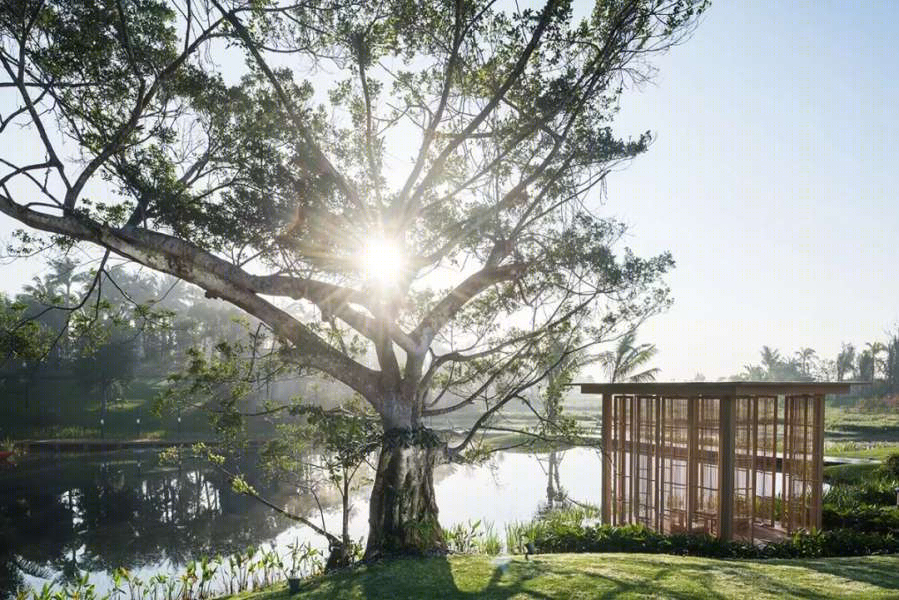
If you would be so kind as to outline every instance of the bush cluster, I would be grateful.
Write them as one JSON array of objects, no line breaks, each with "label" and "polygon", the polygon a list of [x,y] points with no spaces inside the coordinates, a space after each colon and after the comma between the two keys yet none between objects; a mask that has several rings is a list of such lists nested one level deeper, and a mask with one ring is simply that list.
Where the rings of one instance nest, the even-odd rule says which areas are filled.
[{"label": "bush cluster", "polygon": [[763,559],[774,558],[814,558],[879,554],[899,552],[899,537],[891,533],[875,533],[845,529],[797,534],[789,538],[762,546],[740,541],[723,541],[705,534],[682,534],[664,535],[636,525],[617,527],[605,525],[588,526],[568,524],[559,528],[543,528],[536,539],[531,540],[539,552],[550,553],[616,552],[657,553],[722,558]]},{"label": "bush cluster", "polygon": [[824,529],[850,529],[860,532],[899,535],[899,510],[896,506],[896,488],[899,484],[899,455],[893,454],[881,465],[869,464],[842,465],[836,468],[830,467],[825,478],[831,486],[824,496],[822,522]]},{"label": "bush cluster", "polygon": [[861,483],[852,485],[834,485],[825,493],[823,501],[826,506],[841,510],[850,510],[864,505],[877,506],[895,506],[896,495],[895,488],[898,482],[883,478],[872,478]]},{"label": "bush cluster", "polygon": [[828,530],[833,529],[852,529],[858,531],[872,533],[890,533],[899,535],[899,507],[875,506],[866,504],[850,508],[839,508],[826,504],[823,509],[822,520],[823,528]]},{"label": "bush cluster", "polygon": [[492,523],[479,520],[466,523],[459,523],[443,531],[448,549],[451,553],[466,554],[484,554],[492,556],[498,555],[502,550],[502,543],[499,536],[494,531]]}]

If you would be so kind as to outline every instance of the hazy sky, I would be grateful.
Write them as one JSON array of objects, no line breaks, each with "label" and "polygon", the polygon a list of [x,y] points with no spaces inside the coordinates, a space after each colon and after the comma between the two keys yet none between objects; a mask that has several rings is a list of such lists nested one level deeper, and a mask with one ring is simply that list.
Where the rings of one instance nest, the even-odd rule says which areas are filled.
[{"label": "hazy sky", "polygon": [[758,350],[764,343],[789,352],[806,345],[833,359],[843,341],[859,344],[883,338],[884,329],[899,322],[899,205],[896,192],[899,181],[899,126],[897,122],[899,61],[895,44],[895,24],[899,18],[899,2],[764,2],[720,1],[713,4],[693,37],[657,62],[659,73],[654,84],[626,97],[618,123],[621,132],[651,130],[658,137],[650,151],[610,178],[604,213],[615,215],[632,226],[629,245],[642,254],[671,250],[678,266],[669,278],[675,307],[645,325],[638,337],[658,344],[662,379],[686,379],[701,371],[710,379],[740,372],[742,364],[758,361]]},{"label": "hazy sky", "polygon": [[[899,95],[895,38],[899,2],[758,2],[720,0],[713,4],[692,39],[656,61],[659,71],[655,82],[625,96],[617,129],[635,135],[650,129],[657,138],[648,153],[608,179],[608,199],[600,211],[632,225],[627,244],[642,255],[671,250],[678,266],[668,279],[675,299],[674,308],[644,325],[638,338],[659,345],[657,364],[663,371],[661,379],[688,379],[701,371],[709,380],[739,372],[744,364],[758,361],[758,350],[764,343],[788,352],[807,345],[832,358],[844,340],[859,344],[884,337],[883,331],[899,322],[899,253],[893,241],[899,229],[899,205],[896,201],[899,128],[896,118]],[[0,266],[0,290],[15,291],[40,265],[22,263]],[[5,243],[14,224],[0,215],[0,237]]]}]

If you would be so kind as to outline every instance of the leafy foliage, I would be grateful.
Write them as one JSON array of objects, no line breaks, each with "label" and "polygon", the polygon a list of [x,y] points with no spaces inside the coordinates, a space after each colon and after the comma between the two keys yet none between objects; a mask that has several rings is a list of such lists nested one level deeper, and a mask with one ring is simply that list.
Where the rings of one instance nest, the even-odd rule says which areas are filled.
[{"label": "leafy foliage", "polygon": [[498,535],[494,532],[492,523],[477,520],[464,523],[458,523],[444,532],[449,551],[453,553],[466,554],[484,554],[492,556],[499,554],[502,549],[502,544]]},{"label": "leafy foliage", "polygon": [[557,522],[551,528],[540,529],[533,542],[539,552],[546,553],[571,552],[623,552],[669,554],[723,558],[769,559],[778,558],[819,558],[833,556],[856,556],[899,552],[899,537],[891,533],[870,533],[849,529],[842,529],[808,533],[798,533],[787,539],[760,546],[738,541],[724,541],[707,535],[691,534],[664,535],[637,525],[619,527],[579,525]]},{"label": "leafy foliage", "polygon": [[[423,419],[483,402],[483,419],[445,456],[458,457],[505,406],[541,384],[552,367],[546,355],[560,329],[579,330],[584,344],[595,345],[625,331],[669,306],[664,276],[674,265],[669,253],[643,259],[619,246],[625,227],[592,211],[608,173],[647,150],[651,135],[620,136],[611,127],[626,89],[652,76],[649,57],[672,47],[690,34],[707,5],[707,0],[601,0],[586,14],[577,16],[570,0],[548,0],[536,9],[484,1],[391,0],[377,4],[352,0],[288,3],[179,0],[25,0],[0,7],[2,83],[23,106],[4,122],[32,135],[42,154],[31,162],[3,164],[0,211],[55,239],[19,236],[23,245],[84,243],[190,282],[261,322],[272,368],[320,372],[361,396],[389,430],[422,431]],[[237,407],[257,383],[234,358],[258,355],[255,340],[247,347],[219,346],[215,356],[191,355],[188,389],[215,396],[216,427],[236,448],[244,436],[246,413]],[[388,283],[367,270],[361,257],[372,239],[396,249],[404,268]],[[246,63],[212,60],[222,46],[246,57]],[[272,55],[286,56],[295,70],[270,65]],[[291,401],[265,410],[287,412]]]}]

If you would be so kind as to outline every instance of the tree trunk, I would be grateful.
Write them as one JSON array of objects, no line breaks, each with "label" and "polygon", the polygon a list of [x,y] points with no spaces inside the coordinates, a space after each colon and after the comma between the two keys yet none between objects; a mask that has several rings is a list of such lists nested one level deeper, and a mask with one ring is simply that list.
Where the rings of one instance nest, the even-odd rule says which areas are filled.
[{"label": "tree trunk", "polygon": [[433,469],[445,451],[431,430],[423,429],[393,429],[385,434],[379,458],[370,503],[369,534],[365,555],[367,561],[391,555],[410,554],[445,554],[446,544],[439,522],[433,482]]},{"label": "tree trunk", "polygon": [[347,567],[352,564],[353,558],[351,554],[352,544],[349,534],[349,505],[350,479],[347,473],[347,468],[345,464],[342,469],[343,473],[341,490],[342,498],[342,526],[341,535],[339,543],[331,540],[329,556],[326,563],[325,571],[328,572]]}]

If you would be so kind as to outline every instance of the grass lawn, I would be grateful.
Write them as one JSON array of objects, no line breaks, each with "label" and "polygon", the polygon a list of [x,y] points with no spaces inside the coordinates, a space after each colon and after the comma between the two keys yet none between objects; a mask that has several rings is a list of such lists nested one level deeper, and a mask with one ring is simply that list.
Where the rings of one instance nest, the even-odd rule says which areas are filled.
[{"label": "grass lawn", "polygon": [[824,452],[825,456],[852,458],[855,459],[867,459],[879,461],[883,461],[891,455],[899,453],[899,442],[860,442],[852,441],[844,442],[840,441],[838,442],[826,442]]},{"label": "grass lawn", "polygon": [[559,554],[537,556],[526,562],[522,557],[494,558],[483,556],[455,556],[448,558],[392,560],[323,578],[308,584],[298,595],[290,596],[284,583],[271,590],[241,596],[254,600],[319,600],[486,599],[491,600],[560,599],[711,598],[715,599],[742,598],[764,599],[787,598],[819,599],[830,598],[899,598],[899,555],[805,560],[733,561],[645,554]]},{"label": "grass lawn", "polygon": [[843,407],[827,407],[825,411],[825,425],[826,435],[833,439],[868,441],[888,441],[899,442],[899,413],[891,411],[877,412],[864,412]]},{"label": "grass lawn", "polygon": [[862,412],[841,407],[828,407],[825,412],[826,419],[825,432],[825,455],[830,456],[883,461],[891,454],[899,453],[899,413],[889,412]]},{"label": "grass lawn", "polygon": [[879,463],[866,463],[862,464],[845,464],[828,466],[823,469],[823,476],[825,483],[834,484],[841,484],[856,485],[861,483],[866,480],[876,476],[881,467]]}]

